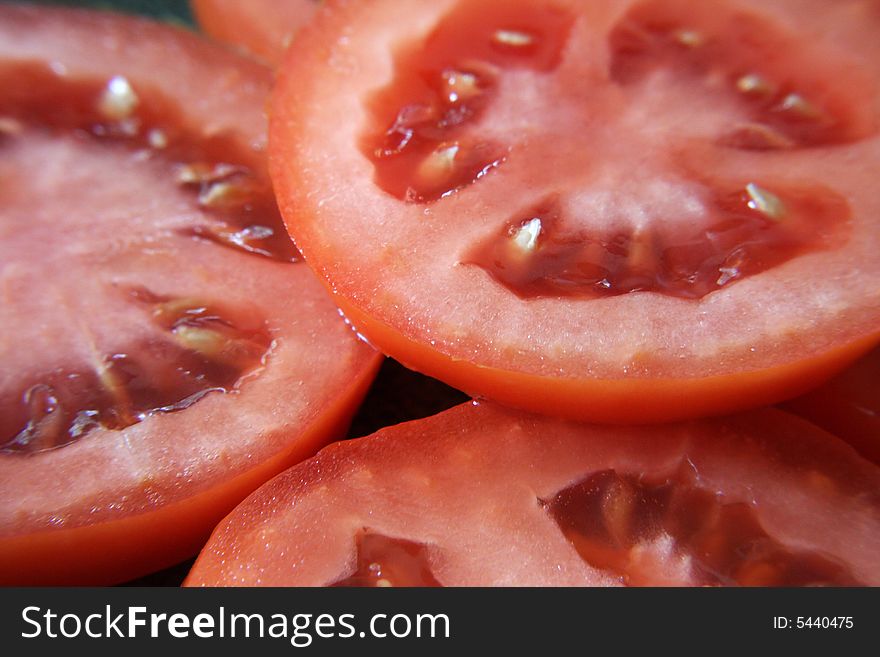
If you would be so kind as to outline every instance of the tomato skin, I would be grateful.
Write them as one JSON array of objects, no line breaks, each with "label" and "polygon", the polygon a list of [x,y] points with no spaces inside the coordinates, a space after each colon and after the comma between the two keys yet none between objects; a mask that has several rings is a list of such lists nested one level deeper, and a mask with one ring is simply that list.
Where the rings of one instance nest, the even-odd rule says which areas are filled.
[{"label": "tomato skin", "polygon": [[[644,291],[597,302],[565,303],[554,299],[518,299],[460,261],[463,253],[489,230],[483,222],[521,188],[542,191],[548,179],[565,172],[565,155],[555,161],[540,148],[534,160],[549,162],[540,172],[513,158],[472,185],[429,204],[405,203],[377,189],[368,159],[357,148],[369,118],[362,99],[382,88],[394,74],[386,52],[399,50],[416,35],[428,33],[436,19],[457,3],[412,3],[388,20],[394,3],[332,3],[301,36],[296,54],[291,54],[281,68],[270,118],[270,165],[285,220],[306,260],[319,272],[349,320],[381,350],[409,366],[475,395],[534,411],[599,422],[644,423],[730,412],[792,398],[828,379],[880,342],[878,296],[867,285],[878,273],[863,245],[878,240],[870,220],[880,209],[862,168],[844,194],[855,207],[855,231],[844,249],[796,259],[777,269],[752,276],[696,301],[659,299]],[[620,2],[596,5],[598,24],[605,26],[634,3]],[[879,141],[874,134],[852,149],[852,157],[876,161]],[[827,167],[850,146],[812,151]],[[326,126],[327,115],[360,116],[359,124]],[[341,45],[336,36],[356,23],[360,31]],[[810,181],[810,166],[803,155],[797,172]],[[784,14],[791,6],[783,2],[767,10]],[[522,124],[536,124],[541,119],[527,114]],[[860,292],[848,288],[850,276],[856,279]],[[867,111],[877,122],[876,101]],[[850,260],[842,258],[847,249],[856,251]],[[759,3],[741,3],[751,10]],[[709,160],[694,166],[711,167]]]},{"label": "tomato skin", "polygon": [[[367,438],[335,444],[280,475],[250,496],[218,526],[187,578],[186,586],[319,586],[346,581],[352,574],[358,537],[366,532],[421,546],[431,577],[448,586],[511,586],[657,584],[688,585],[705,583],[676,547],[645,553],[637,547],[631,555],[636,571],[621,575],[581,558],[548,511],[551,499],[602,472],[655,484],[686,479],[698,490],[711,503],[743,509],[778,545],[827,558],[841,566],[860,584],[874,584],[880,576],[875,556],[880,536],[877,490],[880,471],[838,439],[795,417],[771,408],[719,419],[646,427],[614,427],[579,424],[507,410],[487,402],[473,402],[426,419],[386,428]],[[721,546],[729,528],[704,544]],[[753,568],[744,584],[764,582]],[[700,522],[689,516],[673,518],[671,524]]]},{"label": "tomato skin", "polygon": [[348,319],[381,350],[414,370],[429,374],[476,397],[485,397],[513,407],[542,414],[594,422],[617,424],[646,424],[725,414],[771,404],[811,390],[860,357],[876,343],[878,338],[871,336],[808,360],[784,366],[740,374],[691,379],[645,380],[580,380],[535,376],[519,372],[487,367],[451,357],[437,350],[428,349],[352,305],[347,299],[335,294],[335,300]]},{"label": "tomato skin", "polygon": [[[118,583],[176,563],[196,553],[215,525],[238,501],[264,481],[342,435],[381,363],[380,355],[354,337],[308,267],[239,252],[167,231],[156,242],[168,239],[171,246],[154,256],[136,251],[125,254],[126,267],[108,273],[102,257],[92,257],[88,285],[109,281],[111,291],[147,270],[155,274],[151,282],[173,291],[178,285],[200,290],[226,281],[225,301],[266,312],[274,344],[264,364],[230,394],[211,394],[180,411],[156,413],[121,431],[99,429],[81,440],[56,449],[27,454],[0,454],[0,585],[90,585]],[[181,123],[171,126],[198,141],[204,133],[223,134],[241,162],[265,180],[265,120],[262,108],[271,83],[271,72],[265,67],[232,54],[181,29],[131,17],[96,12],[3,5],[0,9],[0,69],[49,61],[63,73],[58,84],[105,83],[114,76],[125,75],[145,103],[153,94],[172,101],[181,111]],[[168,162],[166,188],[142,191],[153,179],[102,178],[103,184],[68,198],[67,212],[83,199],[127,199],[132,207],[147,194],[145,216],[159,223],[168,217],[149,215],[149,207],[163,207],[150,196],[164,194],[182,201],[173,212],[199,216],[173,179],[175,162]],[[29,330],[0,340],[6,363],[43,366],[42,356],[60,349],[50,338],[38,348],[20,342]],[[94,217],[91,236],[99,245],[106,229],[99,218],[129,213],[90,207],[88,217]],[[132,308],[121,293],[119,306],[100,326],[110,331]],[[34,91],[26,85],[7,89],[4,109]],[[1,309],[6,329],[21,322],[11,302]],[[80,145],[84,155],[105,147],[84,133]],[[10,367],[3,370],[4,395],[22,372]],[[68,237],[47,231],[58,244],[56,256],[62,263]],[[77,332],[64,329],[55,335],[47,327],[45,335],[65,340]],[[297,300],[279,308],[274,301],[293,292]],[[176,261],[168,259],[179,244],[188,255]],[[80,271],[65,272],[64,284],[75,284]],[[124,165],[137,174],[140,160],[131,156]],[[85,161],[80,169],[99,172],[102,168]],[[71,294],[64,305],[74,309],[79,298]],[[13,134],[0,148],[11,148],[19,137]],[[95,305],[78,319],[87,325]],[[30,308],[42,308],[32,293]],[[56,232],[70,227],[59,220]],[[113,235],[128,236],[116,226]]]},{"label": "tomato skin", "polygon": [[238,0],[191,0],[191,7],[202,30],[213,38],[240,48],[273,65],[280,61],[285,50],[300,28],[307,23],[320,4],[319,0],[249,0],[245,3]]},{"label": "tomato skin", "polygon": [[783,405],[785,409],[807,419],[851,444],[861,455],[880,466],[880,350],[876,349],[820,387],[790,401]]}]

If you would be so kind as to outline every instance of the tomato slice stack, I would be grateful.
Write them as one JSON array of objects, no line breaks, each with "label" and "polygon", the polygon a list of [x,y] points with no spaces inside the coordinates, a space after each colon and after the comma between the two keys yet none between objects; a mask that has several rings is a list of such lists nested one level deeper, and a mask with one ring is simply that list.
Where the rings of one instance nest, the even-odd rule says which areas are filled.
[{"label": "tomato slice stack", "polygon": [[270,129],[272,175],[288,228],[309,264],[319,272],[348,318],[385,353],[467,392],[538,412],[603,422],[651,422],[727,412],[783,400],[816,385],[869,349],[880,337],[879,201],[874,183],[880,160],[880,67],[876,7],[865,2],[723,2],[698,5],[681,1],[609,2],[456,0],[333,4],[302,33],[279,73]]},{"label": "tomato slice stack", "polygon": [[0,8],[0,152],[0,251],[0,362],[0,580],[4,583],[112,583],[170,565],[196,553],[217,521],[258,484],[342,434],[378,366],[378,355],[355,337],[288,239],[278,214],[266,169],[264,105],[272,76],[266,68],[239,58],[180,29],[118,16],[5,5]]},{"label": "tomato slice stack", "polygon": [[[187,585],[454,586],[495,585],[880,585],[880,475],[871,386],[880,334],[880,200],[874,184],[880,168],[880,12],[868,0],[717,0],[417,0],[237,2],[192,0],[204,32],[276,67],[274,92],[269,70],[173,28],[110,15],[0,7],[0,230],[0,362],[0,583],[109,583],[160,568],[202,549]],[[449,411],[315,451],[342,432],[380,362],[350,327],[386,354],[477,398]],[[375,386],[363,418],[388,403]]]}]

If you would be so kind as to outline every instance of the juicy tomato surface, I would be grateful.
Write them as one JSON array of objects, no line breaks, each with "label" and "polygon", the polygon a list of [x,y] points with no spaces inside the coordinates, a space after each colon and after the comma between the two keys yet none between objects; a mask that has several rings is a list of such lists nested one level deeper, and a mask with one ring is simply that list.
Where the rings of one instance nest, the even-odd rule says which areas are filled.
[{"label": "juicy tomato surface", "polygon": [[277,64],[281,59],[285,50],[301,27],[307,23],[320,5],[320,0],[191,0],[191,7],[202,30],[214,38],[241,48],[271,64]]},{"label": "juicy tomato surface", "polygon": [[846,370],[818,388],[785,404],[784,408],[805,418],[850,443],[864,457],[880,466],[880,349],[876,349]]},{"label": "juicy tomato surface", "polygon": [[880,470],[841,441],[797,417],[772,408],[725,418],[640,427],[580,424],[503,409],[488,402],[470,402],[433,417],[387,428],[367,438],[333,444],[262,486],[220,524],[184,582],[189,585],[481,586],[488,585],[878,585],[880,570],[876,556],[880,547]]},{"label": "juicy tomato surface", "polygon": [[647,422],[711,414],[781,401],[814,387],[870,349],[880,337],[880,201],[875,182],[880,160],[880,53],[878,4],[872,1],[738,0],[698,4],[675,0],[612,1],[380,0],[373,2],[330,2],[300,34],[279,72],[270,124],[270,167],[287,227],[309,264],[321,274],[348,318],[379,348],[405,364],[471,393],[539,412],[596,421]]},{"label": "juicy tomato surface", "polygon": [[180,29],[125,16],[3,4],[0,9],[0,232],[0,363],[0,581],[4,584],[103,584],[127,579],[177,562],[196,553],[220,518],[261,483],[342,433],[380,363],[375,351],[357,340],[285,234],[266,169],[264,108],[272,73]]}]

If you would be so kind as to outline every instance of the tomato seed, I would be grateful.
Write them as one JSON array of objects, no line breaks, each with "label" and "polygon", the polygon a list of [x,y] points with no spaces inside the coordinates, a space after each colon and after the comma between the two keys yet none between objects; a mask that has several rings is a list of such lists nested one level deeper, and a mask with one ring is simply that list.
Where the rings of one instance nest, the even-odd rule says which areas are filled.
[{"label": "tomato seed", "polygon": [[519,48],[531,45],[535,42],[535,37],[525,32],[512,30],[502,30],[495,31],[492,38],[494,42],[506,46],[510,46],[515,48]]},{"label": "tomato seed", "polygon": [[115,76],[109,80],[104,91],[101,95],[97,104],[98,111],[107,119],[114,121],[121,121],[130,117],[134,112],[140,101],[127,79],[121,76]]}]

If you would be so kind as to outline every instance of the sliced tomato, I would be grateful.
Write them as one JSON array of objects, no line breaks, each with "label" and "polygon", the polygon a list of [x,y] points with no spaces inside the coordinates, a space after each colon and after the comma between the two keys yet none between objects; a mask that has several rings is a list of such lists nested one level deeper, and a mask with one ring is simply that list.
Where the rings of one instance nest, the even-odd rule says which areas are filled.
[{"label": "sliced tomato", "polygon": [[506,410],[488,403],[471,402],[433,417],[385,429],[367,438],[335,444],[262,486],[220,524],[187,577],[187,585],[503,586],[590,585],[876,585],[880,580],[880,469],[859,457],[849,446],[801,419],[771,408],[729,418],[647,427],[584,425]]},{"label": "sliced tomato", "polygon": [[281,58],[285,50],[300,28],[307,23],[320,5],[320,0],[217,0],[190,0],[191,7],[202,30],[214,38],[238,47],[272,64],[276,64]]},{"label": "sliced tomato", "polygon": [[270,166],[287,226],[308,262],[320,273],[346,315],[374,344],[403,363],[471,393],[540,412],[600,421],[646,422],[717,413],[770,403],[804,392],[866,352],[880,337],[880,200],[874,183],[880,160],[880,47],[876,4],[854,0],[692,3],[672,0],[608,1],[379,0],[371,3],[334,2],[305,30],[279,72],[270,125]]},{"label": "sliced tomato", "polygon": [[810,420],[814,423],[850,443],[866,458],[880,465],[880,348],[875,350],[817,389],[786,403],[784,408]]},{"label": "sliced tomato", "polygon": [[185,31],[134,18],[66,10],[4,5],[0,9],[0,231],[0,363],[0,581],[4,584],[99,584],[125,580],[194,555],[218,520],[259,484],[341,434],[380,362],[377,353],[355,337],[284,233],[266,171],[264,104],[272,73]]}]

